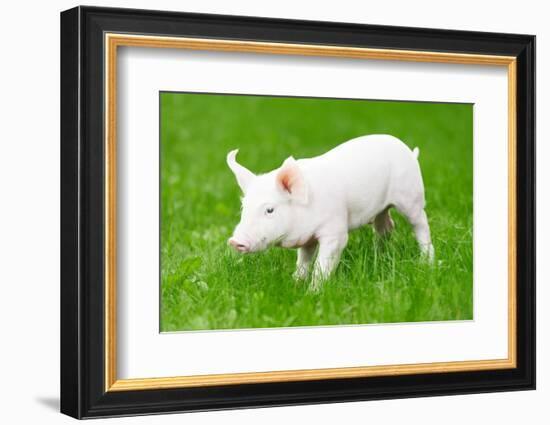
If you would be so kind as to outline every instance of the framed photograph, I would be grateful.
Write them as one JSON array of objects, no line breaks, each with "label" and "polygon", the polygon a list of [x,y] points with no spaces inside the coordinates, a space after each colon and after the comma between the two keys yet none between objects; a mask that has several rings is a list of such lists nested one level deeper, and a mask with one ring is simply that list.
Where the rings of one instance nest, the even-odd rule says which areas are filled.
[{"label": "framed photograph", "polygon": [[61,13],[61,258],[61,412],[79,418],[534,389],[535,383],[535,36],[119,9],[79,7]]}]

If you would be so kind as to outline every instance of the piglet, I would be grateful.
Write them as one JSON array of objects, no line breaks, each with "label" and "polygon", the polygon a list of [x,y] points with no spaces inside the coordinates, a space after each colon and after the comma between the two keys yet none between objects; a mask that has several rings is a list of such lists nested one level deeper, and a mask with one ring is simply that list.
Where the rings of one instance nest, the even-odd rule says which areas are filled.
[{"label": "piglet", "polygon": [[240,253],[250,253],[260,251],[272,246],[298,249],[295,279],[307,279],[311,264],[317,252],[310,289],[316,291],[336,267],[348,240],[348,231],[371,223],[378,234],[386,235],[395,227],[389,209],[394,208],[412,224],[421,252],[430,263],[434,256],[425,208],[424,185],[418,160],[419,148],[412,150],[399,139],[389,135],[367,135],[350,140],[319,156],[303,159],[287,158],[279,168],[264,174],[256,175],[236,161],[238,149],[227,153],[227,164],[234,174],[243,194],[241,219],[228,243]]}]

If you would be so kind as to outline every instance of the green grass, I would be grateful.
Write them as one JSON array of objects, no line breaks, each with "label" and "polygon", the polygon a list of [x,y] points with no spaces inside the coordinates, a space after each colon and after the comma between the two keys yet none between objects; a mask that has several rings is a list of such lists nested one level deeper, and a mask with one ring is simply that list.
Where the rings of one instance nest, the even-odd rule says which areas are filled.
[{"label": "green grass", "polygon": [[[364,101],[161,93],[161,331],[381,323],[472,319],[473,292],[472,265],[473,109],[471,105],[400,102]],[[240,217],[240,191],[225,161],[226,152],[239,147],[239,161],[257,174],[277,167],[291,154],[297,158],[318,155],[353,137],[375,133],[388,133],[400,138],[411,147],[420,147],[420,161],[426,189],[427,210],[436,254],[436,265],[432,267],[421,261],[412,230],[403,218],[393,211],[396,227],[389,240],[379,240],[369,226],[352,232],[336,273],[324,285],[319,293],[308,292],[306,284],[297,284],[292,280],[296,251],[275,248],[262,253],[241,256],[231,251],[226,243]]]}]

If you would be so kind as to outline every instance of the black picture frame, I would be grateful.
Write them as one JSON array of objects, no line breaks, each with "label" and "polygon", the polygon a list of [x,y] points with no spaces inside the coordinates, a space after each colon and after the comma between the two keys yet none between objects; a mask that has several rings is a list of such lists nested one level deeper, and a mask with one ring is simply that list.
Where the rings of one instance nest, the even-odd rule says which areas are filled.
[{"label": "black picture frame", "polygon": [[[61,13],[61,413],[80,418],[321,403],[535,389],[535,37],[530,35],[504,34],[321,22],[91,7],[77,7]],[[287,43],[294,43],[513,56],[517,58],[517,361],[517,367],[512,369],[288,382],[132,391],[106,392],[104,382],[104,232],[104,115],[104,32],[130,33]]]}]

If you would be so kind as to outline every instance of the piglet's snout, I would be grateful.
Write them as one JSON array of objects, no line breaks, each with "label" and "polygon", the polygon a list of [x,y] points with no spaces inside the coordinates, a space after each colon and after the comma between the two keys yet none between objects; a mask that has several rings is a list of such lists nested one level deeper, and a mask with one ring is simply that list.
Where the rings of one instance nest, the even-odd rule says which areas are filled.
[{"label": "piglet's snout", "polygon": [[232,237],[228,240],[228,244],[230,245],[236,250],[243,253],[248,252],[250,248],[249,244],[243,241],[237,239],[233,237]]}]

